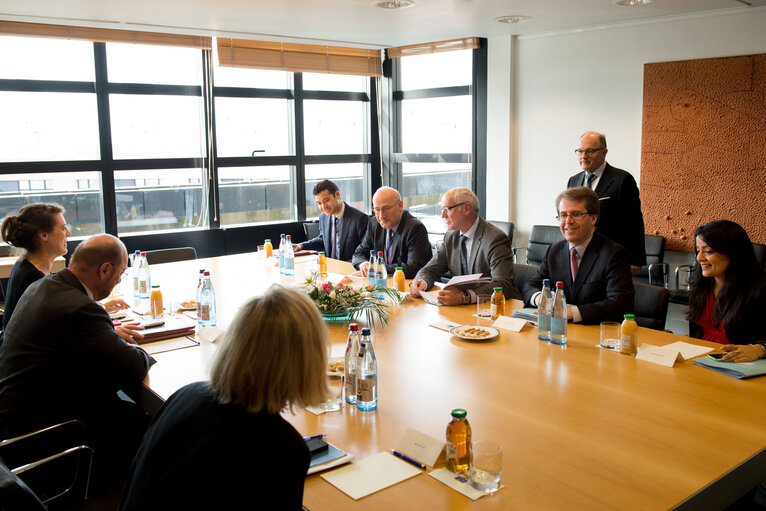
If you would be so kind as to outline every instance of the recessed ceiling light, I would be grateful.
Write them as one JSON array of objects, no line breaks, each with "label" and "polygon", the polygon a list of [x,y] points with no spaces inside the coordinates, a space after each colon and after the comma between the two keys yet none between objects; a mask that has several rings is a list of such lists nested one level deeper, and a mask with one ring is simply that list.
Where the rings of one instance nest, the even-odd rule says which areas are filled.
[{"label": "recessed ceiling light", "polygon": [[531,17],[522,15],[512,15],[510,16],[503,16],[496,18],[496,22],[503,23],[511,24],[526,21],[531,19]]},{"label": "recessed ceiling light", "polygon": [[398,9],[410,7],[414,5],[414,1],[410,0],[384,0],[382,1],[374,2],[373,5],[380,8],[387,9]]},{"label": "recessed ceiling light", "polygon": [[646,5],[652,2],[652,0],[614,0],[613,3],[617,5],[626,6],[635,6]]}]

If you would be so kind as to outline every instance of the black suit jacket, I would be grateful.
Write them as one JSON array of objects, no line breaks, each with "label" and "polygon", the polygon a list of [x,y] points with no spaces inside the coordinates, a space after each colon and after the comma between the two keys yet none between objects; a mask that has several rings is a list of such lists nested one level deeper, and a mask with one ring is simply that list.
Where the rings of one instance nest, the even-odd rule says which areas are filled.
[{"label": "black suit jacket", "polygon": [[[638,187],[632,175],[624,170],[613,167],[607,163],[595,190],[599,198],[600,213],[596,232],[625,247],[630,252],[630,265],[641,266],[646,265],[644,230],[644,224]],[[583,185],[586,173],[583,171],[569,178],[568,189]]]},{"label": "black suit jacket", "polygon": [[[369,218],[366,214],[344,202],[345,207],[340,227],[340,238],[339,253],[337,259],[347,261],[351,261],[355,251],[364,238],[367,228]],[[319,223],[320,233],[318,237],[302,243],[303,248],[307,250],[313,250],[324,251],[327,257],[331,257],[332,249],[331,245],[332,230],[331,225],[332,217],[320,212]]]},{"label": "black suit jacket", "polygon": [[[392,247],[393,253],[391,265],[387,265],[387,271],[390,276],[397,266],[402,266],[406,279],[412,279],[416,274],[429,260],[432,254],[431,245],[428,239],[427,231],[424,225],[406,210],[404,210],[397,230],[393,235]],[[369,219],[366,234],[362,243],[356,250],[351,263],[357,268],[361,263],[369,260],[371,250],[384,251],[385,245],[385,231],[374,216]]]},{"label": "black suit jacket", "polygon": [[576,282],[572,282],[570,266],[569,245],[565,239],[550,246],[536,275],[526,283],[524,290],[524,301],[530,305],[534,294],[542,289],[542,279],[550,279],[553,287],[557,281],[563,281],[566,300],[568,305],[577,305],[584,324],[592,324],[604,321],[622,321],[624,314],[633,313],[634,299],[634,290],[627,251],[621,246],[596,233],[591,240],[582,258],[577,274]]}]

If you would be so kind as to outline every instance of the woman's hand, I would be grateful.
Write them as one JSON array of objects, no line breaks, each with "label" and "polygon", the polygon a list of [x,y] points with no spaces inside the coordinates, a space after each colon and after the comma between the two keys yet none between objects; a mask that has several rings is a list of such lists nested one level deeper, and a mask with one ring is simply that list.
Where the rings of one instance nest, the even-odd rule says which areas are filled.
[{"label": "woman's hand", "polygon": [[747,362],[759,359],[764,355],[764,349],[760,344],[742,345],[730,344],[728,345],[723,345],[721,349],[726,353],[721,359],[722,361],[731,362]]}]

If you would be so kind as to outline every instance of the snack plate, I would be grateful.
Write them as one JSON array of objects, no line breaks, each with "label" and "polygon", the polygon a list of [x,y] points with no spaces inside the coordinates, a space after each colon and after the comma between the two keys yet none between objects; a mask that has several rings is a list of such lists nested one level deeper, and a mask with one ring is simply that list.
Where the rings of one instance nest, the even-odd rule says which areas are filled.
[{"label": "snack plate", "polygon": [[[499,330],[493,327],[489,326],[465,325],[457,326],[449,330],[451,334],[462,339],[470,341],[483,341],[495,338],[500,334]],[[483,330],[488,335],[481,337],[474,337],[460,333],[470,329],[475,330]]]}]

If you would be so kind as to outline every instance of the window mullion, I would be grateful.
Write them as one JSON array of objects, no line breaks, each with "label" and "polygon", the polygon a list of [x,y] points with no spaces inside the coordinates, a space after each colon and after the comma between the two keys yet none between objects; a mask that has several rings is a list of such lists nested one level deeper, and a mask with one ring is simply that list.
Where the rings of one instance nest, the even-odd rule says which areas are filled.
[{"label": "window mullion", "polygon": [[114,235],[118,235],[116,208],[113,153],[112,149],[111,122],[109,103],[108,80],[106,49],[105,43],[94,43],[95,84],[100,142],[101,168],[101,182],[105,232]]}]

